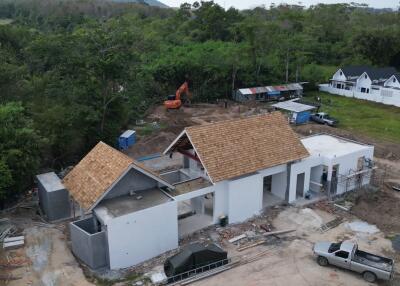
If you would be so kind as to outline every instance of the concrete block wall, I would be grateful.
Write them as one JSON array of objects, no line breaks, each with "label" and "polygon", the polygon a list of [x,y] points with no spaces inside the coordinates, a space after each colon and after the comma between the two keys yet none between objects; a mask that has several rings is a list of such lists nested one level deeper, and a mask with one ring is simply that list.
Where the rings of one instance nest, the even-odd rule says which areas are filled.
[{"label": "concrete block wall", "polygon": [[109,251],[109,265],[111,269],[117,269],[132,266],[159,255],[165,252],[178,247],[178,224],[177,201],[173,201],[132,213],[114,218],[107,223],[107,231]]},{"label": "concrete block wall", "polygon": [[263,177],[257,174],[234,180],[229,182],[229,196],[228,200],[229,212],[229,223],[234,223],[241,222],[253,216],[258,214],[262,208],[263,196]]},{"label": "concrete block wall", "polygon": [[[38,180],[38,188],[39,204],[42,211],[46,217],[48,221],[53,221],[70,218],[71,216],[71,207],[69,193],[63,186],[61,183],[61,181],[55,173],[51,171],[51,173],[42,174],[37,176]],[[42,184],[42,179],[43,181],[45,185]]]},{"label": "concrete block wall", "polygon": [[96,269],[108,266],[108,256],[107,239],[106,232],[104,231],[97,232],[94,226],[93,216],[85,219],[73,222],[70,223],[70,231],[72,246],[72,250],[75,255],[92,269]]}]

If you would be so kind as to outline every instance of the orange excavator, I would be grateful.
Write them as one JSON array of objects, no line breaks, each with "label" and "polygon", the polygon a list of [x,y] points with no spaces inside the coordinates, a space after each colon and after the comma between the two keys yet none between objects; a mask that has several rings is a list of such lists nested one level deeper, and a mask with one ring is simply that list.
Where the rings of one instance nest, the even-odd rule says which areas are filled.
[{"label": "orange excavator", "polygon": [[177,90],[175,94],[176,95],[169,95],[167,100],[165,101],[164,102],[164,106],[165,106],[167,110],[174,109],[179,109],[182,105],[182,101],[181,97],[184,92],[187,95],[188,99],[191,99],[191,94],[189,91],[188,83],[186,80]]}]

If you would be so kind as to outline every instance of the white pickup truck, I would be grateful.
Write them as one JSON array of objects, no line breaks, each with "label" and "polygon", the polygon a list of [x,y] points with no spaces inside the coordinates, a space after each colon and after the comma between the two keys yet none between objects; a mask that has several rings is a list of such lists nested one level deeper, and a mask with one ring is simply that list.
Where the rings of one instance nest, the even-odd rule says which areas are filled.
[{"label": "white pickup truck", "polygon": [[359,250],[357,244],[349,241],[346,241],[337,243],[325,242],[319,242],[314,245],[313,251],[319,265],[326,266],[330,264],[362,274],[363,278],[368,282],[373,283],[378,279],[385,280],[389,280],[392,278],[394,269],[394,263],[393,259],[382,257]]}]

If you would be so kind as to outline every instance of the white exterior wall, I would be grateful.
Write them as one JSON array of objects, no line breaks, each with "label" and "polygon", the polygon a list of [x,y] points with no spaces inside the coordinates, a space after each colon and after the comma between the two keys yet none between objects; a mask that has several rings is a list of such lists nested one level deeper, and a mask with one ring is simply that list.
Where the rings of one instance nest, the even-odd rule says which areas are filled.
[{"label": "white exterior wall", "polygon": [[368,75],[365,73],[364,73],[357,79],[356,84],[356,90],[357,92],[361,92],[361,88],[364,88],[369,89],[369,93],[371,90],[371,86],[372,82]]},{"label": "white exterior wall", "polygon": [[234,180],[228,182],[229,188],[228,206],[229,210],[229,223],[234,223],[241,222],[253,216],[258,214],[262,208],[263,190],[263,184],[262,177],[258,174],[256,174]]},{"label": "white exterior wall", "polygon": [[[322,182],[323,166],[321,165],[313,167],[310,170],[310,181],[320,184],[322,184]],[[319,191],[321,187],[315,184],[311,184],[311,182],[310,182],[309,189],[313,191]]]},{"label": "white exterior wall", "polygon": [[296,200],[296,195],[297,175],[305,172],[304,181],[304,192],[308,192],[310,183],[311,168],[320,165],[327,165],[323,157],[315,156],[311,156],[298,162],[292,164],[291,168],[290,177],[289,194],[289,198],[288,202],[291,203]]},{"label": "white exterior wall", "polygon": [[273,175],[272,183],[273,193],[278,196],[284,199],[286,190],[286,164],[281,165],[266,169],[249,176],[216,183],[215,185],[208,188],[213,188],[214,196],[214,223],[218,223],[220,215],[227,215],[230,223],[233,223],[243,221],[257,214],[262,210],[263,190],[263,178],[266,176]]},{"label": "white exterior wall", "polygon": [[320,84],[318,90],[334,94],[366,100],[373,101],[388,105],[392,105],[400,107],[400,90],[395,89],[391,88],[386,88],[382,87],[378,90],[370,89],[370,93],[363,93],[355,91],[334,88],[327,84]]},{"label": "white exterior wall", "polygon": [[173,201],[153,207],[111,219],[107,225],[107,230],[109,253],[109,264],[111,269],[116,269],[128,267],[142,262],[170,250],[178,247],[178,239],[177,202]]},{"label": "white exterior wall", "polygon": [[385,87],[391,87],[400,88],[400,83],[397,79],[396,76],[392,75],[384,84]]},{"label": "white exterior wall", "polygon": [[[333,166],[339,164],[338,174],[343,175],[349,174],[350,170],[354,171],[357,169],[358,159],[363,156],[368,159],[373,159],[374,146],[366,146],[366,148],[357,152],[338,157],[332,158],[332,159],[320,156],[311,156],[293,164],[291,168],[290,180],[289,193],[289,203],[293,203],[296,199],[296,193],[297,175],[304,172],[305,173],[304,186],[304,192],[307,192],[310,188],[311,172],[311,168],[316,166],[323,165],[327,166],[329,170],[332,170]],[[336,192],[338,194],[342,194],[345,190],[345,186],[338,184]],[[366,179],[362,184],[367,184],[370,182]]]},{"label": "white exterior wall", "polygon": [[[339,81],[346,81],[346,78],[341,69],[340,69],[336,71],[332,78],[332,80]],[[341,75],[339,74],[342,73]]]},{"label": "white exterior wall", "polygon": [[[358,159],[363,156],[368,159],[373,159],[374,146],[369,146],[366,149],[343,156],[339,157],[333,159],[331,165],[333,166],[338,164],[339,166],[338,170],[338,174],[343,175],[347,175],[351,172],[353,172],[357,169]],[[341,184],[340,183],[337,187],[337,191],[336,192],[337,194],[341,194],[345,192],[345,188],[346,187]],[[362,185],[369,184],[369,180],[365,180]]]},{"label": "white exterior wall", "polygon": [[220,216],[224,215],[229,216],[229,195],[228,182],[226,181],[222,181],[224,182],[219,182],[214,185],[214,204],[213,221],[214,223],[218,223],[219,219]]},{"label": "white exterior wall", "polygon": [[271,192],[275,195],[282,199],[285,199],[285,196],[287,184],[287,172],[282,172],[271,176],[272,177]]}]

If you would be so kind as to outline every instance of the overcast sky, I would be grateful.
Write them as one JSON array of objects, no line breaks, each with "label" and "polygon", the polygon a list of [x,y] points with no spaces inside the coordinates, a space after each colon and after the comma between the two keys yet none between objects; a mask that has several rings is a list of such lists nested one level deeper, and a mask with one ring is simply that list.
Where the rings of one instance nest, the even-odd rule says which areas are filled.
[{"label": "overcast sky", "polygon": [[[297,4],[300,2],[306,6],[313,5],[319,3],[348,3],[352,2],[363,3],[367,3],[369,6],[379,8],[397,8],[399,4],[399,0],[366,0],[362,1],[352,0],[347,1],[345,0],[340,1],[328,0],[309,0],[295,1],[291,0],[281,1],[280,0],[276,1],[254,0],[213,0],[217,3],[226,8],[233,6],[238,9],[242,9],[253,8],[257,6],[266,5],[264,6],[269,7],[271,3],[279,4],[280,3]],[[182,0],[159,0],[162,2],[171,7],[179,7],[181,3],[187,2],[190,3],[196,2],[191,0],[186,1]]]}]

